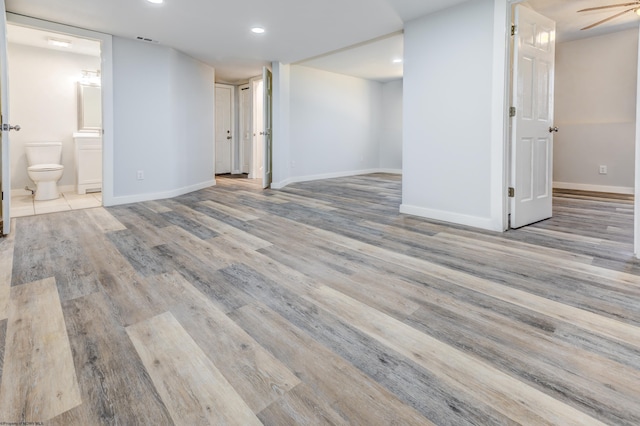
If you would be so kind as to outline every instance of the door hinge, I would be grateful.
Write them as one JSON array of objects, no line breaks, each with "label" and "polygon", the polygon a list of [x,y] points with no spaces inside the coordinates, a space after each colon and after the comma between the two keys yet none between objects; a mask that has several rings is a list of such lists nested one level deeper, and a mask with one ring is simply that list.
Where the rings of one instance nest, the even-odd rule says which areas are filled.
[{"label": "door hinge", "polygon": [[514,24],[512,24],[511,29],[511,36],[515,36],[517,33],[517,26]]},{"label": "door hinge", "polygon": [[517,112],[517,111],[516,107],[510,107],[509,110],[509,117],[515,117]]},{"label": "door hinge", "polygon": [[510,198],[514,198],[515,196],[515,189],[513,187],[509,187],[508,190],[508,197]]}]

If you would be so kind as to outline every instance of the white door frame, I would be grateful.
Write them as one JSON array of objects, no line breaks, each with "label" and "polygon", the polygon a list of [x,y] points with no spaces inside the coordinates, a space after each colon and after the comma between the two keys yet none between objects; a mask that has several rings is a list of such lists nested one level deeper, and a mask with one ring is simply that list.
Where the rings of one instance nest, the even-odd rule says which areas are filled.
[{"label": "white door frame", "polygon": [[639,191],[640,185],[640,30],[639,33],[638,71],[637,81],[636,104],[636,123],[635,146],[635,158],[634,171],[635,175],[634,190],[634,254],[636,258],[640,258],[640,189]]},{"label": "white door frame", "polygon": [[262,150],[259,148],[262,146],[259,142],[259,138],[265,138],[259,134],[263,129],[256,127],[258,122],[262,123],[262,110],[258,110],[258,103],[262,104],[262,97],[264,96],[255,89],[261,81],[262,83],[262,76],[258,76],[250,79],[250,83],[252,92],[252,129],[253,133],[252,144],[252,157],[250,178],[262,178],[260,170],[260,161],[263,156]]},{"label": "white door frame", "polygon": [[113,60],[112,39],[111,35],[33,18],[7,12],[7,22],[27,27],[72,35],[101,42],[101,76],[102,98],[102,110],[103,172],[102,202],[104,206],[114,205],[114,130],[113,97],[114,90],[113,77]]},{"label": "white door frame", "polygon": [[[249,166],[248,177],[252,179],[251,172],[252,172],[251,167],[253,156],[252,148],[249,148],[249,153],[246,153],[244,139],[245,137],[244,132],[248,131],[251,135],[251,141],[250,146],[252,147],[253,143],[253,95],[252,84],[249,83],[238,86],[239,114],[238,126],[239,154],[239,173],[244,173],[243,169],[243,165],[246,155],[249,154]],[[248,105],[246,106],[242,96],[244,91],[248,91],[249,97]],[[245,109],[249,108],[249,114],[248,123],[244,123]]]},{"label": "white door frame", "polygon": [[[218,87],[230,88],[231,92],[230,103],[231,101],[230,110],[231,114],[230,119],[231,132],[230,167],[230,172],[232,173],[236,170],[234,167],[236,160],[236,147],[235,145],[238,138],[235,135],[237,126],[234,124],[236,123],[235,116],[235,97],[236,87],[232,85],[220,83],[214,83],[214,106],[216,102],[216,92]],[[214,156],[217,142],[215,132],[215,126],[214,129]],[[216,122],[215,118],[217,113],[214,108],[214,123]],[[214,163],[214,175],[218,173],[215,169],[215,160]]]}]

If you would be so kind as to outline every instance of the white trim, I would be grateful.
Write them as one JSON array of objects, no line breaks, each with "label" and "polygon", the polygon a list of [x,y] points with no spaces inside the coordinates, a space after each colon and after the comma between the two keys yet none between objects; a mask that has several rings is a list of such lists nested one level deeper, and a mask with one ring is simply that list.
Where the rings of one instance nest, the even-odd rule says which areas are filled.
[{"label": "white trim", "polygon": [[125,196],[114,197],[112,205],[119,205],[140,202],[158,200],[171,198],[175,197],[199,190],[217,185],[215,179],[212,180],[185,187],[163,192],[151,193],[147,193]]},{"label": "white trim", "polygon": [[[236,145],[238,139],[236,133],[237,128],[236,117],[236,86],[228,84],[216,83],[214,85],[214,159],[215,157],[215,152],[217,141],[216,142],[215,117],[216,113],[215,106],[217,104],[216,91],[218,87],[225,88],[229,88],[231,92],[230,106],[231,114],[230,120],[231,124],[231,149],[230,156],[231,154],[230,174],[240,174],[235,165],[237,159],[236,150],[237,146]],[[215,168],[215,160],[214,163],[214,174],[219,173]]]},{"label": "white trim", "polygon": [[[77,185],[58,185],[58,191],[61,193],[76,193]],[[11,196],[18,196],[31,195],[31,191],[28,191],[23,188],[17,189],[11,189]],[[34,191],[36,188],[36,184],[30,186]]]},{"label": "white trim", "polygon": [[[238,126],[237,133],[239,142],[239,159],[238,164],[239,168],[238,172],[240,174],[244,173],[243,167],[244,159],[246,155],[244,144],[244,137],[243,130],[248,131],[249,134],[253,135],[253,94],[252,85],[248,83],[238,86],[237,94],[238,98]],[[250,113],[248,123],[244,123],[243,119],[244,115],[243,107],[248,108]],[[253,154],[251,149],[249,149],[249,169],[246,173],[251,175],[252,168],[251,166]],[[243,100],[242,95],[244,90],[248,90],[249,95],[249,101],[247,106]],[[253,145],[253,136],[251,136],[251,148]],[[245,125],[243,129],[243,124]]]},{"label": "white trim", "polygon": [[[635,177],[634,182],[635,188],[640,188],[640,84],[637,84],[636,101],[636,121],[635,148],[634,171]],[[634,253],[636,257],[640,259],[640,194],[634,193]],[[640,83],[640,45],[639,45],[637,82]]]},{"label": "white trim", "polygon": [[553,188],[558,189],[579,190],[583,191],[604,192],[608,193],[625,194],[629,194],[633,195],[635,191],[633,187],[606,186],[602,185],[582,184],[577,183],[557,182],[553,182]]},{"label": "white trim", "polygon": [[454,213],[446,211],[431,209],[405,204],[400,204],[400,213],[405,214],[422,217],[428,219],[441,221],[494,231],[503,232],[503,229],[492,218],[480,217]]},{"label": "white trim", "polygon": [[493,51],[493,71],[492,82],[493,86],[491,136],[491,186],[490,213],[494,223],[491,228],[506,231],[508,227],[508,220],[510,205],[508,195],[510,160],[510,122],[507,118],[507,113],[510,102],[510,88],[511,84],[510,71],[510,62],[511,50],[510,46],[511,8],[509,1],[502,0],[494,2]]},{"label": "white trim", "polygon": [[402,171],[397,169],[366,169],[362,170],[340,172],[312,175],[292,177],[279,182],[272,182],[271,187],[273,189],[281,189],[292,183],[320,180],[361,175],[377,173],[402,174]]}]

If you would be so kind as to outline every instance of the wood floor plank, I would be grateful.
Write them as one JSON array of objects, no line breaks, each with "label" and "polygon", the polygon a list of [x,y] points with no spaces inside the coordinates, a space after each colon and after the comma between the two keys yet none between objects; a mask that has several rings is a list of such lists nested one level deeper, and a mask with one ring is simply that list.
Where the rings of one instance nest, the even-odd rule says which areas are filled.
[{"label": "wood floor plank", "polygon": [[21,422],[39,422],[46,421],[82,403],[69,341],[54,277],[39,281],[12,287],[9,310],[2,382],[0,386],[0,422],[16,423]]},{"label": "wood floor plank", "polygon": [[5,348],[6,342],[6,332],[8,320],[4,319],[5,320],[0,320],[0,384],[2,380],[2,375],[4,363]]},{"label": "wood floor plank", "polygon": [[153,277],[152,282],[154,286],[158,286],[170,307],[170,311],[248,405],[256,414],[280,398],[292,388],[299,384],[300,380],[237,325],[204,295],[176,272]]},{"label": "wood floor plank", "polygon": [[201,223],[181,214],[176,211],[172,210],[168,212],[161,213],[161,216],[166,219],[170,223],[181,228],[198,238],[204,240],[213,238],[219,235],[217,232]]},{"label": "wood floor plank", "polygon": [[261,423],[246,403],[237,393],[202,350],[192,339],[176,319],[169,313],[165,313],[140,323],[127,327],[127,332],[170,413],[175,424],[184,425],[214,424],[257,425]]},{"label": "wood floor plank", "polygon": [[[134,210],[129,205],[121,206],[109,207],[107,211],[121,223],[141,241],[148,247],[153,247],[165,243],[161,229],[169,225],[163,218],[157,219],[158,214],[146,208]],[[113,231],[124,231],[119,229]]]},{"label": "wood floor plank", "polygon": [[432,371],[442,374],[442,378],[462,391],[472,392],[482,399],[486,398],[491,405],[497,405],[496,402],[510,399],[513,403],[501,405],[502,412],[517,422],[523,424],[534,422],[540,424],[553,424],[558,423],[579,425],[588,424],[602,424],[595,419],[534,389],[490,366],[464,354],[437,340],[433,339],[406,325],[334,290],[327,287],[321,287],[315,291],[314,301],[319,302],[326,309],[346,320],[357,328]]},{"label": "wood floor plank", "polygon": [[109,300],[103,293],[99,292],[80,298],[64,302],[63,307],[77,375],[82,395],[82,405],[57,417],[53,423],[59,426],[105,424],[134,424],[165,425],[172,424],[170,416],[118,318]]},{"label": "wood floor plank", "polygon": [[248,221],[255,220],[259,218],[259,216],[244,212],[240,209],[235,208],[226,206],[226,205],[209,200],[200,202],[203,205],[209,207],[209,208],[227,215],[238,219],[242,221]]},{"label": "wood floor plank", "polygon": [[51,260],[51,252],[48,245],[55,242],[49,241],[52,237],[50,222],[52,215],[44,215],[40,217],[36,216],[22,217],[16,220],[14,253],[12,273],[11,275],[12,285],[18,285],[32,282],[55,276],[55,272],[52,268],[56,265]]},{"label": "wood floor plank", "polygon": [[118,231],[126,229],[126,227],[112,215],[109,211],[102,207],[87,209],[83,212],[91,218],[93,224],[104,233],[109,232]]},{"label": "wood floor plank", "polygon": [[[81,402],[44,423],[54,425],[211,423],[201,405],[216,392],[226,394],[216,401],[219,415],[238,403],[251,421],[266,424],[437,424],[441,426],[600,423],[629,426],[640,424],[640,263],[633,254],[633,201],[596,193],[557,193],[552,218],[521,229],[500,233],[401,214],[402,176],[381,173],[290,184],[281,190],[263,189],[257,180],[216,176],[217,185],[169,199],[13,219],[13,248],[0,238],[0,279],[11,282],[7,304],[13,290],[55,278],[50,290],[61,306]],[[22,348],[11,342],[16,335],[8,305],[0,322],[0,391]],[[33,402],[29,395],[16,393],[11,398],[41,414],[49,402]],[[146,353],[144,364],[125,327],[135,330]],[[29,293],[29,303],[49,305],[52,299]],[[28,374],[22,374],[19,383],[32,383]],[[45,376],[59,378],[52,369]],[[0,280],[0,315],[3,288]]]},{"label": "wood floor plank", "polygon": [[249,249],[253,249],[255,250],[271,246],[271,243],[254,236],[242,230],[227,224],[221,221],[197,211],[185,206],[180,205],[175,207],[175,210],[188,217],[215,231],[220,234],[220,237],[214,237],[220,239],[229,238],[241,243]]},{"label": "wood floor plank", "polygon": [[[303,346],[313,348],[317,345],[323,346],[381,384],[403,402],[417,410],[427,418],[442,425],[509,424],[509,420],[491,407],[483,404],[467,394],[462,394],[444,383],[436,377],[383,345],[359,332],[329,313],[301,297],[297,292],[308,292],[309,287],[298,289],[295,282],[290,282],[285,289],[280,282],[275,282],[239,264],[221,271],[233,286],[242,288],[271,309],[289,323],[288,327],[273,325],[273,330],[267,331],[240,321],[241,326],[289,367],[297,371],[289,362],[287,357],[279,356],[278,339],[272,341],[271,335],[280,327],[293,328],[296,336],[305,332],[310,340],[296,343],[297,347]],[[269,308],[258,312],[253,322],[271,324]],[[236,312],[228,314],[237,321]],[[258,321],[258,315],[268,316]],[[301,352],[300,357],[306,356]]]},{"label": "wood floor plank", "polygon": [[287,393],[281,398],[259,413],[258,417],[264,425],[283,426],[289,425],[294,426],[303,424],[308,425],[348,425],[349,423],[343,418],[332,408],[328,402],[317,397],[308,384],[301,383]]},{"label": "wood floor plank", "polygon": [[466,287],[492,296],[504,301],[529,308],[561,320],[570,322],[591,331],[600,333],[608,337],[640,348],[640,328],[618,321],[575,308],[499,284],[478,278],[419,259],[362,243],[324,230],[315,231],[326,238],[330,238],[348,248],[362,252],[386,260],[391,259],[409,268],[442,278]]},{"label": "wood floor plank", "polygon": [[137,237],[134,232],[127,230],[112,232],[107,234],[112,243],[127,260],[136,271],[143,276],[156,275],[167,271],[160,259],[151,251],[151,247],[147,246],[144,241]]},{"label": "wood floor plank", "polygon": [[[8,314],[8,309],[12,276],[15,239],[15,231],[5,237],[0,239],[0,321],[6,319]],[[15,219],[12,228],[15,229]]]},{"label": "wood floor plank", "polygon": [[[346,422],[365,424],[400,424],[423,425],[432,424],[410,407],[400,402],[391,394],[355,368],[311,339],[299,330],[292,327],[284,320],[264,306],[256,305],[244,306],[233,313],[233,318],[254,335],[262,336],[261,340],[284,364],[288,366],[325,401],[329,401],[333,409],[337,411]],[[346,380],[350,385],[348,390],[335,384]]]}]

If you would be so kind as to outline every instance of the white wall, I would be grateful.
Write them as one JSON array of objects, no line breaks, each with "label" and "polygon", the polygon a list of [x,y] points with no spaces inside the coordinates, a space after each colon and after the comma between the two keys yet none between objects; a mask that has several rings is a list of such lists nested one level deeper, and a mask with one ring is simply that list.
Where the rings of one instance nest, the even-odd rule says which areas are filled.
[{"label": "white wall", "polygon": [[382,84],[382,125],[379,150],[379,168],[401,172],[402,168],[402,117],[403,111],[402,107],[403,97],[403,80],[401,79]]},{"label": "white wall", "polygon": [[[601,190],[613,192],[633,192],[638,54],[638,29],[633,29],[620,32],[557,44],[556,60],[555,123],[561,130],[554,138],[554,186],[567,188]],[[599,165],[606,165],[609,171],[606,175],[599,174]]]},{"label": "white wall", "polygon": [[172,110],[171,120],[172,138],[172,148],[173,152],[171,157],[174,170],[172,185],[176,188],[188,188],[194,185],[213,184],[214,164],[214,72],[212,68],[178,51],[171,50],[170,59],[171,66],[170,73],[171,82],[170,89],[170,103]]},{"label": "white wall", "polygon": [[[213,184],[214,102],[213,98],[214,76],[213,69],[181,53],[167,47],[114,37],[113,43],[114,104],[114,204],[174,196]],[[144,171],[144,180],[137,180],[137,171]]]},{"label": "white wall", "polygon": [[272,66],[273,79],[272,104],[272,188],[278,188],[286,185],[289,181],[291,174],[290,162],[291,148],[291,65],[274,62]]},{"label": "white wall", "polygon": [[506,15],[505,1],[478,0],[453,7],[406,23],[405,32],[403,155],[403,197],[402,212],[489,229],[502,230],[504,209],[502,207],[504,139],[503,119],[504,109],[504,62]]},{"label": "white wall", "polygon": [[21,132],[11,132],[11,189],[21,189],[28,186],[35,189],[35,185],[28,177],[25,144],[29,142],[46,141],[61,141],[63,145],[62,163],[65,168],[63,176],[59,182],[60,186],[75,185],[74,143],[72,134],[77,131],[77,83],[83,70],[100,70],[100,58],[10,43],[8,47],[10,110],[12,124],[20,124]]},{"label": "white wall", "polygon": [[[328,72],[302,66],[290,66],[290,103],[289,130],[290,148],[289,166],[286,178],[293,181],[341,175],[378,168],[379,145],[382,111],[382,83]],[[277,135],[274,130],[274,154],[278,143]]]}]

